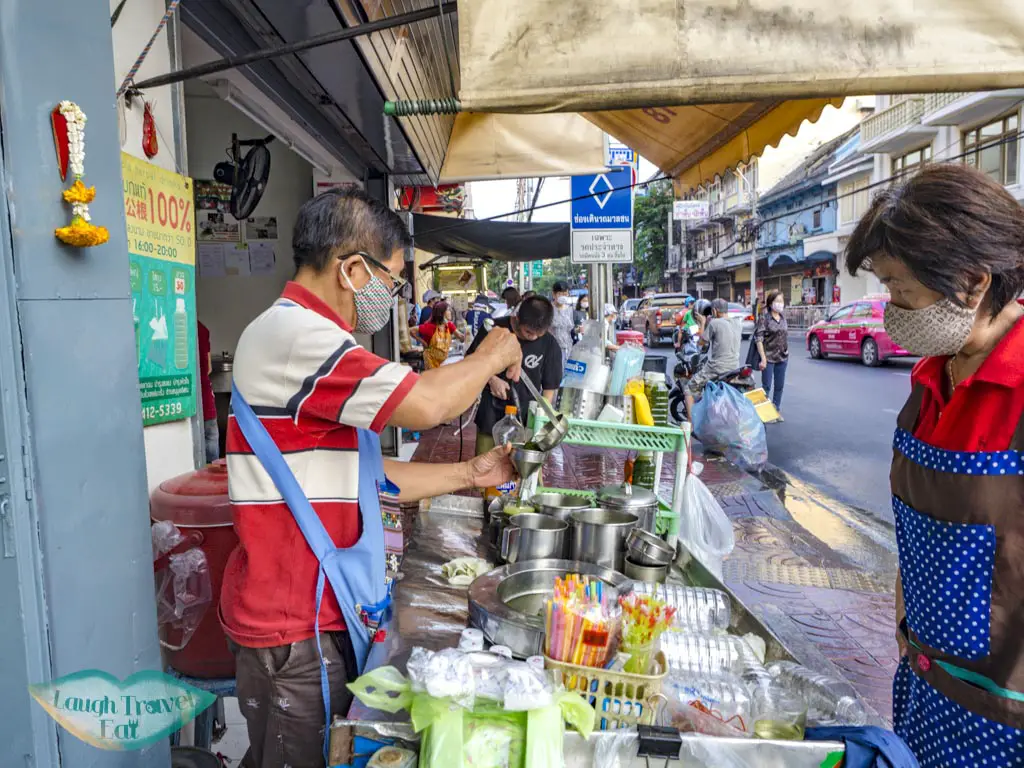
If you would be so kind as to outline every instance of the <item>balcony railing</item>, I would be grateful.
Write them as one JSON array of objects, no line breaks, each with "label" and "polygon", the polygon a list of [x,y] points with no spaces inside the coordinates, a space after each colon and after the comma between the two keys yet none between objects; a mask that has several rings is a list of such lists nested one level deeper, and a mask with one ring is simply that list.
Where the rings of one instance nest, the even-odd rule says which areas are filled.
[{"label": "balcony railing", "polygon": [[911,95],[878,114],[864,120],[861,125],[862,142],[866,144],[879,137],[905,126],[919,123],[925,110],[925,97],[921,95]]},{"label": "balcony railing", "polygon": [[951,93],[934,93],[925,95],[924,114],[929,114],[937,111],[970,94],[966,92],[955,92]]}]

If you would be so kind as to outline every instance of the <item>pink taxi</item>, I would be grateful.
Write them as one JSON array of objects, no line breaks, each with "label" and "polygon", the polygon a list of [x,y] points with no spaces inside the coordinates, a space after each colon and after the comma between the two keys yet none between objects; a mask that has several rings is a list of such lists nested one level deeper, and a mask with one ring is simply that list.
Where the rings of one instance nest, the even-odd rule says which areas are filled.
[{"label": "pink taxi", "polygon": [[910,354],[890,340],[884,328],[883,317],[887,296],[870,296],[840,308],[825,320],[815,324],[806,332],[806,346],[812,358],[822,359],[830,355],[859,357],[864,366],[876,366],[893,357],[906,357]]}]

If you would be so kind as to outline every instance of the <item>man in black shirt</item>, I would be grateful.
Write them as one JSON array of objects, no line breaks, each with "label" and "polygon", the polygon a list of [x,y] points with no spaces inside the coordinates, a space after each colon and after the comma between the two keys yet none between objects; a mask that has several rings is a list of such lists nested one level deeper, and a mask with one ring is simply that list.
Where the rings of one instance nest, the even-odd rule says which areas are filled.
[{"label": "man in black shirt", "polygon": [[[554,317],[554,307],[547,298],[535,295],[522,301],[516,315],[493,320],[494,326],[506,328],[515,333],[521,346],[523,358],[522,375],[530,376],[532,383],[551,402],[563,376],[560,347],[548,331]],[[520,381],[512,385],[503,375],[491,378],[483,392],[475,420],[477,428],[476,450],[477,456],[494,447],[492,428],[503,417],[505,406],[516,404],[510,389],[515,385],[521,409],[519,417],[525,426],[529,404],[533,399],[526,387]],[[487,334],[482,330],[474,339],[467,353],[471,355]]]}]

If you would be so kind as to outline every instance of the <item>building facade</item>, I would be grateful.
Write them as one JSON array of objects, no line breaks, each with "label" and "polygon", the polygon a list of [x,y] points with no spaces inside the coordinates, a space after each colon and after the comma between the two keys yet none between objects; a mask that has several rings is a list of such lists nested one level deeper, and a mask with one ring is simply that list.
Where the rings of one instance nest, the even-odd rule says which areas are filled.
[{"label": "building facade", "polygon": [[[870,202],[874,190],[904,178],[931,162],[959,162],[977,167],[1005,186],[1016,199],[1024,200],[1020,151],[1023,88],[997,91],[878,96],[876,113],[863,121],[858,146],[844,158],[839,158],[830,171],[829,181],[836,181],[839,198],[840,225],[836,232],[841,247]],[[885,290],[871,274],[851,276],[840,270],[839,283],[842,300],[846,302]]]}]

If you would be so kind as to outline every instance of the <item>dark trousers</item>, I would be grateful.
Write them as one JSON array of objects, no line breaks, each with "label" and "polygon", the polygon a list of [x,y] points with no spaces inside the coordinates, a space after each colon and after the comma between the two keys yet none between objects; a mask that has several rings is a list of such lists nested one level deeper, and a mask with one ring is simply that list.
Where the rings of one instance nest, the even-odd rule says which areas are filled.
[{"label": "dark trousers", "polygon": [[775,363],[769,362],[762,372],[762,387],[767,395],[770,397],[777,410],[781,410],[781,404],[788,364],[788,360]]},{"label": "dark trousers", "polygon": [[[249,750],[241,762],[243,768],[324,768],[323,746],[327,726],[321,685],[320,666],[315,637],[288,645],[266,648],[249,648],[231,644],[236,660],[236,686],[240,710],[246,721],[250,744]],[[346,716],[353,697],[346,685],[356,678],[356,666],[351,644],[347,632],[321,633],[321,645],[328,672],[331,700],[331,715]]]}]

